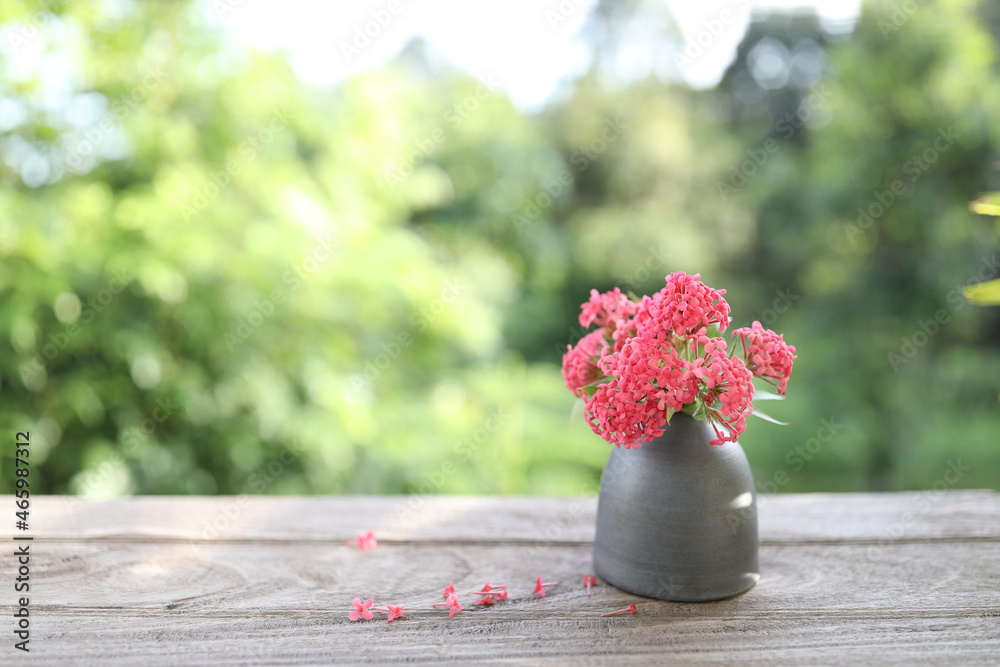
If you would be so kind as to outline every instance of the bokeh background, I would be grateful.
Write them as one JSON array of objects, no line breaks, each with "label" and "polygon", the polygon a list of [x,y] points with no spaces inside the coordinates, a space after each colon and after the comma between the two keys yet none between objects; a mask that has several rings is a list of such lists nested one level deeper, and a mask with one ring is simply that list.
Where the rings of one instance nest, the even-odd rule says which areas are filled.
[{"label": "bokeh background", "polygon": [[[518,92],[509,75],[465,67],[419,34],[390,49],[373,36],[363,55],[392,51],[328,83],[307,76],[342,67],[370,15],[330,26],[327,55],[300,67],[281,49],[262,48],[235,31],[228,15],[254,11],[250,1],[35,3],[5,0],[0,18],[0,434],[31,430],[33,490],[107,497],[124,494],[337,493],[581,494],[594,492],[610,445],[591,433],[560,376],[561,354],[581,334],[575,318],[591,287],[652,294],[670,271],[700,272],[710,286],[727,289],[735,327],[759,319],[799,348],[787,400],[768,411],[791,426],[752,421],[742,440],[761,490],[786,492],[1000,487],[1000,321],[996,310],[966,304],[961,288],[1000,275],[996,220],[969,210],[979,193],[999,189],[1000,75],[997,58],[1000,5],[961,0],[869,2],[849,20],[832,21],[810,5],[764,8],[724,2],[693,20],[663,1],[537,3],[531,25],[574,44],[565,74],[543,94]],[[494,61],[544,62],[514,31]],[[0,490],[12,487],[12,446],[0,449]],[[689,67],[723,54],[714,79]],[[292,18],[301,26],[320,20],[302,12]]]}]

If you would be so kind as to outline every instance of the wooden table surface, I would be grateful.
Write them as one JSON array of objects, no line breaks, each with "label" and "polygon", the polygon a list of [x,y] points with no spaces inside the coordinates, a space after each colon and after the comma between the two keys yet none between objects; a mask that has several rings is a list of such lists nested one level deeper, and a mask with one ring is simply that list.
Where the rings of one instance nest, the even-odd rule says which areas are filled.
[{"label": "wooden table surface", "polygon": [[[599,581],[589,598],[581,585],[583,573],[590,573],[596,499],[453,497],[139,497],[100,503],[51,496],[32,499],[31,654],[13,650],[14,557],[0,558],[1,665],[202,665],[374,663],[463,663],[483,659],[520,664],[621,664],[625,663],[843,665],[1000,664],[1000,494],[989,490],[912,493],[779,495],[760,497],[761,580],[754,589],[733,599],[709,603],[669,603],[634,597]],[[405,606],[406,616],[396,621],[349,622],[354,597]],[[471,593],[486,581],[507,583],[511,598],[490,608],[477,606]],[[447,584],[455,584],[465,610],[450,619],[444,607],[432,607]],[[378,548],[364,552],[344,542],[368,528],[377,532]],[[543,599],[530,594],[537,575],[560,583]],[[638,614],[603,618],[600,613],[625,607],[637,604]]]}]

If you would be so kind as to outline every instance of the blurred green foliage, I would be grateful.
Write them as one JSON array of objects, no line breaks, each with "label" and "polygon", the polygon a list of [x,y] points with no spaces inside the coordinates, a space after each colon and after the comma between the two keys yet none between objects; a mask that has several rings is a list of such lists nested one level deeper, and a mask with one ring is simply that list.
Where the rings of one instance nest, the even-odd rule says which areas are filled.
[{"label": "blurred green foliage", "polygon": [[[389,64],[324,91],[303,85],[280,57],[249,52],[206,22],[195,5],[147,3],[113,15],[103,5],[67,4],[41,10],[24,2],[3,3],[0,19],[8,30],[0,54],[0,433],[32,430],[33,489],[101,496],[131,493],[581,493],[594,491],[609,447],[583,423],[558,371],[562,351],[580,335],[575,314],[592,287],[651,293],[671,271],[700,272],[711,286],[728,289],[736,327],[758,318],[799,348],[788,400],[771,411],[791,427],[754,422],[742,441],[763,491],[931,488],[957,460],[968,469],[952,487],[998,487],[998,319],[995,311],[964,307],[962,287],[998,275],[996,237],[967,202],[999,185],[993,170],[1000,133],[995,21],[972,2],[926,4],[900,23],[894,3],[871,3],[850,39],[828,44],[815,19],[776,16],[754,24],[719,88],[700,92],[653,79],[610,86],[599,74],[602,61],[615,58],[613,42],[594,47],[594,66],[541,114],[520,112],[499,89],[435,62],[417,42]],[[822,72],[806,85],[762,86],[754,82],[747,62],[761,42],[818,49]],[[11,487],[12,447],[0,453],[0,490]]]}]

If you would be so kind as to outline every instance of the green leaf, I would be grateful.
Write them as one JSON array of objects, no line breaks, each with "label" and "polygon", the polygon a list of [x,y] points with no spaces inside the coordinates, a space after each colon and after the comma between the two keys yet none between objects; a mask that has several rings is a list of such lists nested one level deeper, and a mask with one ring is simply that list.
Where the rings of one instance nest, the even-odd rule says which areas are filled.
[{"label": "green leaf", "polygon": [[771,392],[764,390],[756,389],[752,397],[753,402],[760,400],[783,400],[786,398],[784,396]]},{"label": "green leaf", "polygon": [[966,287],[963,291],[965,298],[974,305],[981,306],[1000,305],[1000,278],[986,282]]},{"label": "green leaf", "polygon": [[668,407],[666,410],[666,422],[669,426],[670,420],[676,413],[676,410],[673,409]]},{"label": "green leaf", "polygon": [[984,215],[995,216],[1000,216],[1000,193],[995,192],[981,195],[980,198],[974,201],[970,204],[970,208],[973,212]]},{"label": "green leaf", "polygon": [[581,387],[585,392],[590,399],[596,392],[598,388],[598,385],[590,384],[592,385],[586,385]]},{"label": "green leaf", "polygon": [[776,424],[786,426],[790,425],[788,423],[777,420],[763,412],[755,408],[752,413],[753,415],[770,422]]}]

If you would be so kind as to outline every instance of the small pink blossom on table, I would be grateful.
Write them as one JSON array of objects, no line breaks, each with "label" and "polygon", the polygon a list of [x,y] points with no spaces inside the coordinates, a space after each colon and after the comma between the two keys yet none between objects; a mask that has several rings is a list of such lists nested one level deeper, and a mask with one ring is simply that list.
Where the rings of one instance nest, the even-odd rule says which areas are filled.
[{"label": "small pink blossom on table", "polygon": [[446,602],[442,603],[434,603],[433,606],[447,606],[450,608],[449,617],[453,617],[458,612],[462,610],[462,606],[459,602],[456,594],[453,593],[449,594]]},{"label": "small pink blossom on table", "polygon": [[538,594],[542,597],[545,597],[546,594],[545,589],[546,586],[554,586],[559,584],[559,582],[553,582],[549,583],[543,582],[542,577],[538,576],[536,579],[536,584],[533,590],[532,589],[532,594]]},{"label": "small pink blossom on table", "polygon": [[446,586],[443,592],[443,596],[444,598],[448,598],[448,596],[455,593],[455,590],[454,585],[450,585]]},{"label": "small pink blossom on table", "polygon": [[591,594],[591,586],[596,584],[596,578],[592,576],[587,575],[583,575],[583,585],[587,591],[587,595],[590,596]]},{"label": "small pink blossom on table", "polygon": [[392,622],[396,618],[403,616],[405,612],[401,605],[397,605],[387,604],[385,608],[376,608],[376,610],[388,613],[388,622]]},{"label": "small pink blossom on table", "polygon": [[347,542],[350,544],[357,544],[361,550],[367,550],[374,549],[377,545],[377,541],[373,531],[370,530]]},{"label": "small pink blossom on table", "polygon": [[625,613],[635,614],[637,611],[636,604],[632,603],[628,608],[607,613],[600,615],[604,617],[612,616],[620,614]]},{"label": "small pink blossom on table", "polygon": [[481,590],[475,593],[482,596],[484,600],[476,600],[481,604],[494,604],[495,601],[505,601],[508,597],[508,593],[506,584],[496,586],[492,586],[489,581],[484,586]]},{"label": "small pink blossom on table", "polygon": [[372,599],[368,599],[363,604],[359,598],[355,598],[351,601],[355,608],[355,609],[349,613],[349,618],[351,622],[356,621],[362,617],[367,620],[373,620],[373,614],[369,609],[374,604]]}]

